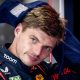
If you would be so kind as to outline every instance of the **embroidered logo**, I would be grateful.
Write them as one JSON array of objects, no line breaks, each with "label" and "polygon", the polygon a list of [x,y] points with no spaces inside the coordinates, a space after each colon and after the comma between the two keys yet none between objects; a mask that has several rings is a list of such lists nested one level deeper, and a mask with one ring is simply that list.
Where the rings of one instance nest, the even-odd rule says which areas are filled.
[{"label": "embroidered logo", "polygon": [[16,64],[17,62],[18,61],[14,59],[6,54],[4,54],[4,58]]},{"label": "embroidered logo", "polygon": [[18,74],[18,76],[9,77],[9,80],[21,80],[21,78]]},{"label": "embroidered logo", "polygon": [[37,79],[35,80],[44,80],[44,76],[43,78],[42,74],[38,74],[38,76],[37,74],[35,78]]},{"label": "embroidered logo", "polygon": [[11,74],[9,71],[8,67],[3,68],[5,69],[0,68],[0,71],[6,74]]}]

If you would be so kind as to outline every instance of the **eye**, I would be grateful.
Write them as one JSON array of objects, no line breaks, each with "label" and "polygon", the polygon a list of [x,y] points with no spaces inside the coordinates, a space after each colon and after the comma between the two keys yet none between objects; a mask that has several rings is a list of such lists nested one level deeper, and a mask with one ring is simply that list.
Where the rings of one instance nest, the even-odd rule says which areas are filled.
[{"label": "eye", "polygon": [[31,42],[34,44],[36,44],[38,42],[38,38],[34,35],[30,35]]},{"label": "eye", "polygon": [[52,50],[52,48],[50,47],[45,47],[46,52],[50,53]]},{"label": "eye", "polygon": [[37,39],[35,38],[30,38],[32,39],[32,43],[35,44],[37,43]]}]

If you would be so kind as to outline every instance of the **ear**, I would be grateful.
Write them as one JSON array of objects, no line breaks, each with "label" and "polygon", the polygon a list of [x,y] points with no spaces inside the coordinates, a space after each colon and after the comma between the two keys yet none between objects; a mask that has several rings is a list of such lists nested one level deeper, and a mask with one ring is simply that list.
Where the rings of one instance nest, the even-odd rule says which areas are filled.
[{"label": "ear", "polygon": [[17,36],[21,34],[22,30],[22,24],[20,22],[15,29],[14,32],[15,36]]}]

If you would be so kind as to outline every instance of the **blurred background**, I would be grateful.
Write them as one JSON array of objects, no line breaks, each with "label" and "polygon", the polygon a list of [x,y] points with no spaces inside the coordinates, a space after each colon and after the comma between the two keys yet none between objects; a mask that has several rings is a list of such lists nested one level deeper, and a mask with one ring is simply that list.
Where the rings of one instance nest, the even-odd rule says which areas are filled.
[{"label": "blurred background", "polygon": [[[56,12],[59,12],[61,18],[65,18],[67,20],[67,24],[66,27],[71,30],[74,35],[75,35],[78,40],[80,40],[80,34],[79,30],[80,32],[79,26],[80,28],[79,23],[80,25],[80,19],[79,21],[80,17],[80,12],[79,8],[80,10],[80,5],[78,1],[79,0],[20,0],[20,1],[25,3],[26,2],[27,3],[35,1],[43,1],[47,2],[53,7],[58,11]],[[4,23],[5,24],[1,23],[0,24],[0,46],[4,46],[5,43],[11,43],[13,39],[14,35],[13,34],[13,30],[14,30],[12,26],[9,25]],[[0,6],[2,4],[4,0],[0,0]],[[53,57],[53,63],[57,62],[56,61]]]}]

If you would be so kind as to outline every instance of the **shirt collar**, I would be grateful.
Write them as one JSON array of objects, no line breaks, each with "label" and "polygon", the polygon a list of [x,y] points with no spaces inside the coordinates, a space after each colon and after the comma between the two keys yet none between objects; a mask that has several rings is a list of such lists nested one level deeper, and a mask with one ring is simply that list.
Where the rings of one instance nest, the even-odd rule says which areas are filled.
[{"label": "shirt collar", "polygon": [[5,45],[4,47],[0,49],[0,53],[2,53],[0,55],[2,56],[4,63],[6,61],[12,65],[19,69],[21,69],[25,70],[26,68],[26,70],[31,69],[29,67],[22,63],[20,59],[19,59],[10,52],[9,52],[7,48],[8,47],[9,44],[5,44],[7,45],[7,47]]}]

